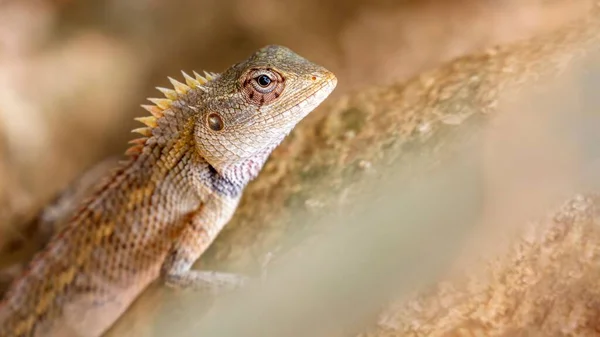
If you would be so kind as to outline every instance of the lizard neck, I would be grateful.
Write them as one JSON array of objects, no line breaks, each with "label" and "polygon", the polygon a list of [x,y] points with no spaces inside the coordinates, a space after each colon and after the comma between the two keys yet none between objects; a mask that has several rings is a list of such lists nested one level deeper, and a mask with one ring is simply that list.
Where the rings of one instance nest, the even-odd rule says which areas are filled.
[{"label": "lizard neck", "polygon": [[203,158],[197,150],[197,146],[194,135],[197,117],[197,112],[186,105],[174,106],[177,111],[167,114],[158,120],[157,127],[152,130],[152,134],[140,152],[133,160],[134,172],[144,171],[146,185],[154,185],[164,193],[167,189],[167,194],[178,197],[172,202],[185,204],[190,200],[201,200],[205,198],[207,193],[215,193],[223,196],[235,198],[240,195],[244,187],[258,172],[262,166],[262,161],[251,160],[234,165],[227,171],[231,175],[224,175],[211,166],[209,162]]},{"label": "lizard neck", "polygon": [[272,146],[265,149],[254,156],[255,157],[245,159],[238,162],[223,166],[221,169],[220,175],[226,180],[243,187],[244,186],[257,177],[269,156],[272,151],[277,145]]},{"label": "lizard neck", "polygon": [[[156,124],[141,150],[135,154],[135,161],[139,162],[137,170],[149,170],[154,177],[151,181],[157,181],[162,184],[185,183],[189,186],[194,186],[198,194],[206,194],[207,187],[213,192],[230,197],[238,197],[246,185],[258,175],[271,152],[286,135],[282,135],[279,139],[273,139],[271,145],[247,158],[236,158],[230,161],[225,160],[219,163],[213,163],[204,157],[196,138],[198,132],[196,124],[199,118],[198,106],[191,103],[188,96],[183,96],[171,103],[170,109],[164,111],[164,115],[156,120]],[[232,152],[231,157],[235,157]]]}]

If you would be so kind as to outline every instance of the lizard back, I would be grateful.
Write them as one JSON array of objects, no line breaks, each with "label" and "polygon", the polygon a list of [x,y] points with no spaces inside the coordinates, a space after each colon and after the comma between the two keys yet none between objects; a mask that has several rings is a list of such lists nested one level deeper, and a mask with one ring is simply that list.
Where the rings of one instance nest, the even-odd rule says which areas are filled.
[{"label": "lizard back", "polygon": [[155,104],[142,106],[152,115],[136,119],[147,126],[134,131],[144,136],[132,141],[125,161],[98,185],[91,197],[84,201],[71,219],[32,260],[25,273],[12,284],[0,306],[0,336],[101,336],[148,285],[161,276],[165,262],[173,251],[195,250],[201,252],[211,243],[230,218],[247,183],[256,177],[270,153],[301,119],[321,103],[335,88],[337,81],[332,73],[281,46],[267,46],[220,74],[205,73],[206,78],[195,73],[195,78],[184,73],[186,84],[170,79],[175,89],[157,88],[167,96],[163,99],[148,99]]}]

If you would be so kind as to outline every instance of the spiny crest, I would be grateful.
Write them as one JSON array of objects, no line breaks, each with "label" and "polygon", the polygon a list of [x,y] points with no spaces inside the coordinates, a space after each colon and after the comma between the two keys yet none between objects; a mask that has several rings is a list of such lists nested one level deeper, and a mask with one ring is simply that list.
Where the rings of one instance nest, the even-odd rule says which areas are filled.
[{"label": "spiny crest", "polygon": [[167,77],[173,86],[173,89],[158,87],[157,88],[166,98],[148,98],[148,100],[154,104],[144,105],[140,106],[152,114],[149,116],[135,118],[135,120],[143,123],[146,127],[137,128],[131,131],[142,135],[142,137],[132,140],[128,143],[132,145],[126,152],[126,155],[131,156],[139,154],[147,140],[152,134],[152,129],[156,127],[159,119],[164,116],[164,111],[170,108],[172,103],[182,95],[186,94],[191,89],[206,90],[203,85],[215,79],[219,74],[204,71],[204,77],[193,70],[194,77],[193,77],[182,71],[185,82],[185,84],[178,81],[170,77]]}]

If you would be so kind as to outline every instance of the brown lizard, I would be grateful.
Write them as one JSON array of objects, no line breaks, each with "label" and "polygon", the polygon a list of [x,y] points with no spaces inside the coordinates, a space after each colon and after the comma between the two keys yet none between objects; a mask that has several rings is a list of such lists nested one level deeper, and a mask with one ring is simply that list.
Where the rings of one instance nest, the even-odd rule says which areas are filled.
[{"label": "brown lizard", "polygon": [[0,305],[0,336],[99,336],[108,329],[150,283],[161,277],[169,287],[214,290],[242,285],[246,278],[233,274],[191,270],[192,265],[207,248],[232,216],[246,184],[257,176],[269,154],[302,119],[322,102],[335,88],[338,80],[330,71],[303,58],[284,47],[268,46],[220,74],[205,73],[205,77],[195,74],[195,78],[184,73],[186,85],[170,78],[175,90],[159,88],[165,95],[165,99],[149,99],[154,105],[144,107],[153,115],[136,119],[148,126],[134,131],[143,135],[127,152],[128,160],[124,161],[96,187],[92,196],[82,203],[71,219],[50,241],[43,251],[36,255],[23,274],[13,282]]}]

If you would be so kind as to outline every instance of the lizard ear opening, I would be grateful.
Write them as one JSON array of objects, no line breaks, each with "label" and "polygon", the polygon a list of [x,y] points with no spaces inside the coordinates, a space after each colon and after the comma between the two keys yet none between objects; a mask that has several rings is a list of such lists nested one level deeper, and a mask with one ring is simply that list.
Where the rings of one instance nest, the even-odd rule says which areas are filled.
[{"label": "lizard ear opening", "polygon": [[215,113],[211,113],[207,115],[206,121],[209,128],[214,131],[220,131],[224,129],[224,123],[222,118],[219,114]]}]

